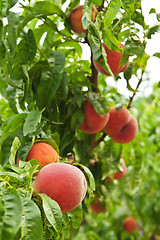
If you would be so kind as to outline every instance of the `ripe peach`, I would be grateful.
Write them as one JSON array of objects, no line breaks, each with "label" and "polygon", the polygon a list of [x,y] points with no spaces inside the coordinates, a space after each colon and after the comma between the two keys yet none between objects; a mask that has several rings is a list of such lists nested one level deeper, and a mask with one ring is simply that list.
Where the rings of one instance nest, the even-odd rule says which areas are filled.
[{"label": "ripe peach", "polygon": [[[122,57],[122,53],[119,53],[119,52],[108,49],[106,45],[103,42],[102,44],[103,48],[104,48],[107,55],[107,62],[110,68],[114,75],[116,75],[120,73],[120,72],[124,72],[127,68],[129,64],[129,60],[125,65],[121,66],[120,65],[120,61]],[[105,75],[108,75],[109,77],[110,74],[106,72],[100,64],[93,59],[93,62],[97,70],[101,73]],[[119,43],[119,48],[125,49],[124,48],[123,44]]]},{"label": "ripe peach", "polygon": [[87,188],[87,182],[85,177],[82,171],[78,168],[72,165],[64,163],[52,163],[47,165],[42,169],[41,169],[36,178],[34,184],[34,188],[36,193],[44,193],[54,200],[58,203],[63,213],[66,212],[71,211],[75,208],[81,203],[85,196]]},{"label": "ripe peach", "polygon": [[117,109],[115,107],[111,107],[109,114],[109,119],[106,125],[103,130],[106,134],[109,134],[112,140],[121,144],[128,143],[132,141],[136,136],[138,131],[138,123],[135,117],[130,114],[129,110],[125,108]]},{"label": "ripe peach", "polygon": [[[123,178],[126,174],[127,172],[127,168],[125,162],[123,158],[120,159],[120,160],[122,164],[122,170],[124,171],[119,172],[121,171],[116,171],[113,177],[113,179],[117,179],[116,180]],[[108,181],[112,181],[112,178],[108,177],[105,179]]]},{"label": "ripe peach", "polygon": [[107,207],[106,203],[105,206],[102,206],[102,205],[99,198],[97,197],[96,197],[94,202],[90,205],[90,208],[93,212],[98,213],[104,213],[107,211]]},{"label": "ripe peach", "polygon": [[[87,28],[86,31],[83,27],[82,23],[83,9],[83,5],[81,5],[73,9],[70,15],[70,20],[72,29],[75,33],[80,34],[83,32],[86,34],[87,34]],[[92,14],[91,19],[94,23],[95,19],[95,18],[98,12],[96,8],[96,7],[93,6],[92,9]]]},{"label": "ripe peach", "polygon": [[83,109],[84,115],[84,119],[82,123],[79,128],[86,133],[90,134],[94,134],[100,131],[104,128],[107,123],[109,118],[109,114],[107,113],[102,116],[102,117],[97,113],[92,105],[89,100],[88,98],[87,100],[84,104]]},{"label": "ripe peach", "polygon": [[125,231],[131,233],[135,231],[137,227],[137,222],[135,218],[131,216],[126,218],[125,218],[123,222],[123,227]]},{"label": "ripe peach", "polygon": [[44,142],[42,142],[38,141],[40,142],[35,142],[28,153],[27,158],[26,156],[26,161],[28,161],[32,159],[36,159],[37,161],[37,163],[39,163],[42,169],[45,165],[56,162],[59,162],[59,156],[57,152],[56,152],[52,146]]}]

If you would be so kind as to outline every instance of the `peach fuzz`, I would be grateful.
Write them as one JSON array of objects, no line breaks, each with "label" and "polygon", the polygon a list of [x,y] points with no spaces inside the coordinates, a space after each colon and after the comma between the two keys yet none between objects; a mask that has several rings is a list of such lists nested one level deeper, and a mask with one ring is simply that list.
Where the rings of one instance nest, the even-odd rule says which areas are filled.
[{"label": "peach fuzz", "polygon": [[41,167],[42,168],[48,164],[56,162],[59,162],[59,156],[58,154],[52,146],[47,143],[39,141],[40,142],[36,141],[32,146],[26,158],[26,161],[28,161],[32,159],[36,159],[37,161],[37,163],[39,163]]},{"label": "peach fuzz", "polygon": [[[86,31],[83,27],[82,23],[83,9],[83,5],[81,5],[73,9],[71,13],[70,12],[70,17],[71,27],[74,32],[78,34],[81,34],[82,32],[86,34],[87,34],[87,28]],[[93,6],[92,9],[92,14],[91,19],[94,23],[95,19],[95,18],[98,12],[96,8],[96,7]]]},{"label": "peach fuzz", "polygon": [[96,111],[90,102],[88,98],[87,100],[84,104],[83,107],[84,119],[82,123],[79,128],[84,132],[90,134],[94,134],[100,131],[104,128],[107,123],[109,118],[109,114],[107,113],[105,114],[101,117]]},{"label": "peach fuzz", "polygon": [[117,107],[111,107],[109,114],[111,114],[108,116],[110,116],[108,121],[106,125],[103,130],[106,134],[109,134],[112,140],[121,144],[128,143],[132,141],[136,136],[138,131],[138,123],[135,117],[130,114],[129,110],[125,108],[117,109],[115,108]]},{"label": "peach fuzz", "polygon": [[105,213],[107,210],[107,206],[105,202],[105,206],[103,206],[102,205],[99,198],[97,197],[96,197],[94,202],[90,205],[90,208],[93,212],[98,213]]},{"label": "peach fuzz", "polygon": [[87,182],[85,177],[82,171],[78,168],[72,165],[64,163],[52,163],[48,165],[47,165],[42,169],[41,169],[36,178],[34,184],[34,188],[36,193],[44,193],[54,200],[58,203],[61,209],[62,213],[68,212],[73,210],[74,209],[81,203],[85,196],[87,188]]},{"label": "peach fuzz", "polygon": [[[102,45],[107,55],[107,62],[113,74],[116,75],[120,73],[120,72],[124,72],[127,68],[129,64],[129,60],[125,65],[121,66],[120,65],[120,61],[122,57],[122,53],[120,53],[116,51],[110,50],[103,42]],[[110,74],[106,72],[100,64],[93,59],[93,62],[97,70],[104,75],[105,75],[109,76]],[[123,44],[119,43],[119,48],[125,49],[124,48]]]},{"label": "peach fuzz", "polygon": [[[113,179],[118,180],[122,178],[126,175],[127,171],[127,168],[125,162],[123,158],[120,159],[122,166],[122,171],[120,172],[121,171],[116,171],[114,175],[113,174]],[[112,181],[112,178],[108,177],[105,179],[108,181]]]},{"label": "peach fuzz", "polygon": [[137,227],[137,222],[135,218],[131,216],[126,218],[125,218],[123,222],[123,227],[126,232],[131,233],[135,231]]}]

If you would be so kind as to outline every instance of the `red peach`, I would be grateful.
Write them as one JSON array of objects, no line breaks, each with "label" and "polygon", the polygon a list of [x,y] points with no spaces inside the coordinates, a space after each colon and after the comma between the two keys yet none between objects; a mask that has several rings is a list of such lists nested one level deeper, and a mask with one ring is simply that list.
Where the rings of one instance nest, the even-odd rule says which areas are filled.
[{"label": "red peach", "polygon": [[[83,9],[83,5],[81,5],[73,9],[70,15],[70,20],[72,29],[75,33],[80,34],[83,32],[86,34],[87,34],[87,28],[86,31],[83,27],[82,23]],[[98,12],[96,8],[96,7],[93,6],[92,8],[92,12],[91,21],[95,22],[95,18]]]},{"label": "red peach", "polygon": [[[123,158],[120,159],[120,160],[122,164],[122,171],[120,172],[121,171],[116,171],[113,177],[113,179],[117,179],[116,180],[123,178],[126,174],[127,172],[127,168],[125,162]],[[108,181],[112,181],[112,178],[108,177],[105,179]]]},{"label": "red peach", "polygon": [[[129,64],[129,60],[125,65],[121,66],[120,65],[120,61],[122,57],[122,53],[120,53],[116,51],[110,50],[103,42],[102,44],[103,48],[104,48],[107,55],[107,62],[113,74],[116,75],[120,73],[120,72],[124,72],[127,68]],[[109,77],[110,74],[106,72],[100,64],[93,59],[93,62],[97,70],[101,73],[105,75],[108,75]],[[124,45],[120,43],[119,44],[119,48],[120,48],[124,49]]]},{"label": "red peach", "polygon": [[74,209],[81,203],[85,196],[87,188],[87,182],[85,177],[82,171],[78,168],[72,165],[64,163],[52,163],[47,165],[42,169],[41,169],[36,178],[34,184],[34,188],[36,193],[44,193],[54,200],[58,203],[63,213],[66,212],[71,211]]},{"label": "red peach", "polygon": [[44,142],[42,142],[38,141],[40,142],[35,142],[28,153],[27,158],[26,156],[26,161],[28,161],[32,159],[36,159],[37,161],[37,163],[39,163],[42,169],[45,165],[56,162],[59,162],[59,156],[57,152],[56,152],[52,146]]},{"label": "red peach", "polygon": [[105,202],[105,206],[102,206],[102,203],[101,203],[99,198],[97,198],[99,197],[95,198],[95,200],[90,206],[90,208],[93,212],[98,213],[105,213],[107,210],[107,206]]},{"label": "red peach", "polygon": [[137,227],[137,222],[135,218],[131,216],[132,217],[128,217],[124,219],[123,223],[123,227],[125,231],[131,233],[135,231]]},{"label": "red peach", "polygon": [[84,119],[82,123],[79,128],[86,133],[90,134],[94,134],[100,131],[104,128],[107,123],[109,118],[109,114],[107,113],[105,114],[101,117],[96,111],[90,102],[88,98],[87,100],[84,104],[83,109],[84,115]]},{"label": "red peach", "polygon": [[109,134],[112,140],[121,144],[127,143],[132,141],[136,136],[138,131],[138,123],[135,117],[131,115],[127,108],[116,109],[115,107],[111,107],[109,114],[109,119],[106,125],[103,130],[106,134]]}]

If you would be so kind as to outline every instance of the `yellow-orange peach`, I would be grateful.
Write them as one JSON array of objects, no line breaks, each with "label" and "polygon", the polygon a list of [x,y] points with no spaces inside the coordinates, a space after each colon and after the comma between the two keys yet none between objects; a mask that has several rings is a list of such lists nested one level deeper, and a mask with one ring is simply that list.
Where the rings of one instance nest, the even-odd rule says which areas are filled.
[{"label": "yellow-orange peach", "polygon": [[125,231],[131,233],[135,231],[137,227],[137,222],[135,218],[131,216],[126,218],[125,218],[123,222],[123,227]]},{"label": "yellow-orange peach", "polygon": [[121,144],[128,143],[132,141],[136,136],[138,131],[138,123],[136,118],[130,114],[129,110],[125,108],[116,109],[115,107],[111,107],[109,114],[109,119],[106,125],[103,130],[106,134],[109,134],[112,140]]},{"label": "yellow-orange peach", "polygon": [[[127,172],[127,168],[125,162],[123,158],[120,159],[122,166],[122,171],[116,171],[114,175],[113,174],[113,179],[117,179],[116,180],[123,178],[126,174]],[[112,178],[108,177],[105,179],[108,181],[112,181]]]},{"label": "yellow-orange peach", "polygon": [[[86,34],[87,34],[87,30],[84,29],[82,23],[83,9],[83,5],[81,5],[73,9],[70,15],[70,17],[71,27],[74,32],[78,34],[81,34],[82,32]],[[93,6],[92,9],[92,14],[91,19],[94,23],[95,19],[95,18],[98,12],[96,8],[96,7]]]},{"label": "yellow-orange peach", "polygon": [[109,118],[109,114],[107,113],[105,114],[101,117],[96,111],[90,102],[88,98],[87,100],[84,104],[83,109],[84,115],[84,119],[82,123],[79,128],[86,133],[90,134],[94,134],[100,131],[104,128],[107,123]]},{"label": "yellow-orange peach", "polygon": [[28,161],[32,159],[36,159],[37,161],[37,163],[39,163],[42,169],[45,165],[56,162],[59,162],[59,156],[58,154],[52,146],[47,143],[39,141],[40,142],[35,142],[28,153],[27,158],[26,156],[26,161]]},{"label": "yellow-orange peach", "polygon": [[100,201],[101,200],[97,197],[96,197],[94,202],[90,205],[90,208],[93,212],[98,213],[105,213],[107,211],[107,207],[106,203],[105,203],[104,207]]},{"label": "yellow-orange peach", "polygon": [[34,184],[34,188],[36,193],[44,193],[54,200],[58,203],[63,213],[66,212],[70,211],[74,209],[81,203],[85,196],[87,188],[87,184],[86,179],[82,171],[78,168],[72,165],[64,163],[52,163],[47,165],[42,169],[41,169],[36,178]]},{"label": "yellow-orange peach", "polygon": [[[120,65],[120,61],[122,57],[122,53],[120,53],[116,51],[111,50],[108,48],[107,47],[103,42],[102,44],[103,48],[104,48],[107,55],[107,62],[113,74],[116,75],[120,73],[120,72],[124,72],[127,68],[129,64],[129,60],[125,65],[121,66]],[[102,66],[97,62],[93,58],[93,62],[97,70],[104,75],[108,75],[109,76],[110,74],[104,70]],[[123,44],[119,43],[119,48],[125,49],[124,48]]]}]

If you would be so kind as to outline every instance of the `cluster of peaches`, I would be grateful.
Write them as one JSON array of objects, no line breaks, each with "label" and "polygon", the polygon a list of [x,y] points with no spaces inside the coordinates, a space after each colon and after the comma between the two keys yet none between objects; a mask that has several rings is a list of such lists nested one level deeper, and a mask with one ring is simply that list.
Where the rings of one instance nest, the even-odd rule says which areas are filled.
[{"label": "cluster of peaches", "polygon": [[[124,108],[118,109],[115,107],[111,107],[111,111],[103,116],[98,115],[91,103],[89,99],[87,99],[83,107],[84,119],[80,127],[80,129],[86,133],[90,134],[94,134],[102,130],[111,137],[112,140],[121,144],[130,142],[134,139],[137,133],[138,129],[138,125],[137,121],[134,116],[131,115],[128,109]],[[103,42],[102,44],[103,48],[104,48],[107,55],[107,62],[113,74],[116,75],[126,70],[129,64],[129,60],[125,65],[121,66],[120,61],[122,57],[122,53],[117,52],[109,49]],[[74,32],[78,34],[85,33],[87,36],[87,30],[84,29],[82,24],[83,10],[83,5],[81,5],[72,10],[70,17],[71,27]],[[105,75],[109,75],[101,66],[100,64],[93,59],[94,67],[100,72]],[[91,20],[94,22],[98,12],[96,8],[92,6],[92,11]],[[124,46],[119,42],[119,47],[123,50]]]}]

